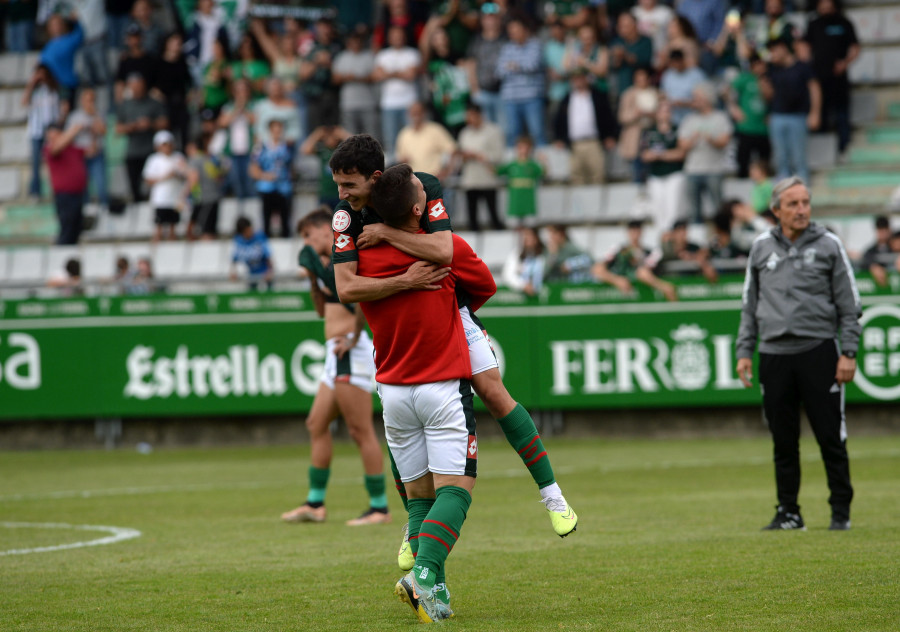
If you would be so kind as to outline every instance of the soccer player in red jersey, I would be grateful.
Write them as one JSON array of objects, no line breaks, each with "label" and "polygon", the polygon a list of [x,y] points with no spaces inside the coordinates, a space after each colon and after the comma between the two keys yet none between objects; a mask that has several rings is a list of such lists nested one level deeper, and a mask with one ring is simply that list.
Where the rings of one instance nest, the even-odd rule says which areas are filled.
[{"label": "soccer player in red jersey", "polygon": [[[458,290],[463,289],[473,311],[492,297],[497,287],[489,270],[463,239],[452,235],[454,249],[448,272],[433,291],[402,291],[376,300],[359,303],[374,334],[376,378],[383,406],[386,438],[400,477],[408,495],[409,539],[416,558],[414,568],[396,583],[395,594],[412,607],[420,621],[425,623],[451,616],[444,574],[444,562],[458,538],[469,507],[476,474],[477,454],[470,357],[461,318],[446,318],[458,313]],[[427,212],[427,196],[422,183],[407,164],[387,168],[371,193],[373,201],[387,225],[411,234],[419,234],[421,216]],[[403,275],[417,259],[384,241],[360,253],[357,272],[364,278],[381,279]]]},{"label": "soccer player in red jersey", "polygon": [[[335,209],[333,224],[335,238],[333,256],[336,284],[341,300],[345,302],[369,301],[385,297],[412,287],[412,283],[430,282],[433,290],[448,272],[444,267],[452,261],[455,243],[439,180],[430,174],[416,173],[426,193],[426,210],[420,218],[420,231],[416,233],[399,230],[383,222],[382,217],[369,205],[372,188],[384,171],[384,154],[377,140],[365,133],[347,138],[338,146],[329,163],[342,200]],[[517,452],[538,486],[556,533],[562,537],[574,531],[577,524],[577,516],[566,501],[557,483],[546,451],[532,419],[528,412],[510,396],[504,384],[485,329],[461,296],[459,311],[469,347],[473,388],[501,427],[508,441]],[[401,276],[388,278],[369,278],[358,275],[359,253],[384,241],[420,261]],[[404,544],[397,559],[401,568],[407,571],[412,561]],[[398,480],[398,490],[406,505],[405,490]]]}]

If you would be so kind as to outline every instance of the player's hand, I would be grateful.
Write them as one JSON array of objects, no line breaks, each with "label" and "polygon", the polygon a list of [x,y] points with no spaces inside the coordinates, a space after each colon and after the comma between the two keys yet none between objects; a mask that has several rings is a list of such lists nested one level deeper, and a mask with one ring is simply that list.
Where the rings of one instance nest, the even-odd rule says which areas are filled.
[{"label": "player's hand", "polygon": [[857,364],[856,360],[842,355],[838,359],[835,379],[838,384],[844,384],[853,380]]},{"label": "player's hand", "polygon": [[443,267],[430,262],[418,261],[413,263],[404,275],[409,285],[408,289],[419,290],[435,290],[440,289],[441,283],[445,277],[449,275],[451,268],[447,267]]},{"label": "player's hand", "polygon": [[363,231],[357,239],[357,249],[363,249],[375,246],[383,241],[386,241],[387,230],[385,224],[369,224],[364,227]]},{"label": "player's hand", "polygon": [[752,386],[753,370],[753,362],[751,358],[740,358],[737,363],[736,370],[738,376],[745,387],[748,388]]},{"label": "player's hand", "polygon": [[356,346],[356,338],[351,339],[347,336],[342,336],[336,340],[334,351],[335,355],[340,359],[342,359],[346,353]]}]

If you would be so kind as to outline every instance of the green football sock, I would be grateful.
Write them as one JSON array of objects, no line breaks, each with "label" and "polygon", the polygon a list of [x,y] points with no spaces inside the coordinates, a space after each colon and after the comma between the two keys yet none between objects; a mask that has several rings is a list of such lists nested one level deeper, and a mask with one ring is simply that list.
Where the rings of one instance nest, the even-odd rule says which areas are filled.
[{"label": "green football sock", "polygon": [[[420,529],[423,521],[431,509],[435,502],[434,498],[426,499],[409,499],[409,513],[408,536],[411,549],[414,557],[417,555],[418,549]],[[445,575],[443,566],[437,574],[436,584],[445,582]]]},{"label": "green football sock", "polygon": [[426,568],[436,573],[435,584],[443,581],[444,562],[457,540],[471,502],[471,495],[465,489],[455,486],[446,486],[437,490],[434,504],[423,521],[418,536],[418,551],[416,557],[416,565]]},{"label": "green football sock", "polygon": [[306,501],[309,504],[323,504],[325,500],[327,484],[330,474],[330,468],[318,468],[310,466],[308,471],[309,485],[309,490]]},{"label": "green football sock", "polygon": [[396,488],[399,494],[404,507],[404,510],[409,511],[407,493],[392,455],[389,448],[388,453],[390,465]]},{"label": "green football sock", "polygon": [[365,488],[370,498],[370,507],[377,509],[387,509],[387,500],[385,492],[385,480],[383,474],[371,475],[364,475]]},{"label": "green football sock", "polygon": [[508,442],[517,452],[539,488],[543,488],[556,482],[550,461],[532,418],[524,407],[517,403],[516,407],[506,416],[498,420]]}]

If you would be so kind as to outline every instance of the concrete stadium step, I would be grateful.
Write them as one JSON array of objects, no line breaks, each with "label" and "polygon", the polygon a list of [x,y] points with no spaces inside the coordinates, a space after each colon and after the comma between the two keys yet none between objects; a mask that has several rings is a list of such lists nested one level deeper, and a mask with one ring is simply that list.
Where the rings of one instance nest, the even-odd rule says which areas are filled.
[{"label": "concrete stadium step", "polygon": [[837,170],[825,175],[825,181],[829,187],[837,189],[841,188],[850,189],[893,187],[900,186],[900,173],[891,171],[875,170],[858,171],[852,170]]},{"label": "concrete stadium step", "polygon": [[23,126],[0,128],[0,163],[5,164],[14,164],[29,163],[31,156],[31,140],[29,137],[27,128]]}]

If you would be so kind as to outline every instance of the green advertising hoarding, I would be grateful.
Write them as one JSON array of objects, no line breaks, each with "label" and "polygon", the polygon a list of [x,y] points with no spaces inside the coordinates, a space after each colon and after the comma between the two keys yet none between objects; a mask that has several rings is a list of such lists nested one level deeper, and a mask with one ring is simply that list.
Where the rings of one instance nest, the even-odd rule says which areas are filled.
[{"label": "green advertising hoarding", "polygon": [[[0,419],[246,415],[301,413],[310,410],[325,352],[322,325],[305,294],[253,294],[0,301]],[[734,342],[739,320],[741,281],[733,278],[714,286],[689,279],[678,284],[679,303],[662,302],[648,292],[625,300],[614,289],[601,286],[566,286],[547,288],[539,298],[502,290],[479,312],[495,344],[509,392],[526,406],[535,409],[588,409],[756,404],[761,400],[758,387],[744,389],[734,374]],[[900,399],[900,309],[897,295],[877,291],[868,279],[860,279],[864,309],[857,378],[847,389],[847,400],[894,402]]]}]

